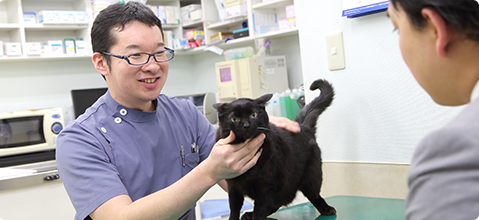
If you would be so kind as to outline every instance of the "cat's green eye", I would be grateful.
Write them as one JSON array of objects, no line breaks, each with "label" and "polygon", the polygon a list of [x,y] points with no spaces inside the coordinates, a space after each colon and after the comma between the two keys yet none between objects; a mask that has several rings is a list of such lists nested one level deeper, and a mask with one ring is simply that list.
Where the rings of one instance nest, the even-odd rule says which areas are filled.
[{"label": "cat's green eye", "polygon": [[252,118],[256,118],[257,117],[257,113],[253,113],[249,116]]},{"label": "cat's green eye", "polygon": [[237,122],[239,120],[235,117],[233,117],[229,119],[233,122]]}]

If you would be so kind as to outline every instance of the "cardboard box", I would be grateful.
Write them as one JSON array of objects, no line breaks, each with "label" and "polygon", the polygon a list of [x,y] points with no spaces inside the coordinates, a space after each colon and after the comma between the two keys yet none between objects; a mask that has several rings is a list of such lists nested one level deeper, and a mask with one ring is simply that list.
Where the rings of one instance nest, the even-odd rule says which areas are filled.
[{"label": "cardboard box", "polygon": [[257,34],[263,34],[268,32],[277,30],[278,28],[278,24],[277,17],[275,13],[254,13],[253,16],[254,32]]},{"label": "cardboard box", "polygon": [[76,54],[86,55],[84,54],[86,54],[86,50],[85,45],[83,38],[76,38],[75,41],[75,48]]},{"label": "cardboard box", "polygon": [[4,48],[3,43],[4,42],[0,41],[0,56],[4,56]]},{"label": "cardboard box", "polygon": [[158,18],[162,21],[162,24],[166,24],[167,23],[166,14],[166,7],[164,6],[155,6],[156,8],[156,14]]},{"label": "cardboard box", "polygon": [[60,19],[58,11],[46,10],[41,10],[37,15],[38,19],[38,23],[51,24],[58,24],[60,23]]},{"label": "cardboard box", "polygon": [[233,31],[234,37],[234,39],[236,39],[249,36],[249,29],[248,27],[246,28],[240,29]]},{"label": "cardboard box", "polygon": [[8,56],[21,56],[22,54],[22,52],[21,43],[5,43],[4,46],[4,54]]},{"label": "cardboard box", "polygon": [[175,6],[165,6],[166,10],[166,23],[169,24],[180,24],[180,16],[181,16],[179,8]]},{"label": "cardboard box", "polygon": [[26,42],[26,54],[29,55],[40,55],[41,53],[41,43],[39,42]]},{"label": "cardboard box", "polygon": [[88,24],[89,22],[89,15],[87,11],[74,11],[74,23],[79,24]]},{"label": "cardboard box", "polygon": [[66,38],[68,39],[64,39],[64,53],[67,54],[73,54],[77,53],[75,51],[75,41],[76,40],[72,39]]},{"label": "cardboard box", "polygon": [[230,7],[226,6],[226,18],[228,19],[236,17],[245,16],[247,16],[247,2],[245,1],[240,1],[242,2],[238,2],[238,4],[231,4],[230,2]]},{"label": "cardboard box", "polygon": [[64,24],[74,24],[75,22],[75,16],[73,11],[60,11],[58,12],[59,16],[59,23]]},{"label": "cardboard box", "polygon": [[295,17],[290,17],[292,18],[288,18],[280,19],[278,23],[279,25],[279,30],[282,30],[291,28],[296,27],[296,22]]},{"label": "cardboard box", "polygon": [[38,23],[36,21],[36,14],[33,12],[23,12],[23,17],[24,23],[29,24],[34,24]]},{"label": "cardboard box", "polygon": [[[60,55],[58,54],[63,54],[63,42],[60,40],[50,40],[49,42],[48,40],[48,45],[50,54],[55,54]],[[48,53],[48,50],[47,51]]]},{"label": "cardboard box", "polygon": [[295,17],[295,8],[294,3],[293,5],[289,5],[285,7],[286,13],[286,18],[290,18]]},{"label": "cardboard box", "polygon": [[192,22],[197,20],[201,20],[202,18],[202,8],[200,4],[190,4],[190,5],[182,7],[181,10],[181,12],[183,24]]},{"label": "cardboard box", "polygon": [[234,38],[234,36],[233,32],[218,32],[218,33],[210,37],[210,43],[213,43],[219,41],[224,41],[226,39],[230,38]]}]

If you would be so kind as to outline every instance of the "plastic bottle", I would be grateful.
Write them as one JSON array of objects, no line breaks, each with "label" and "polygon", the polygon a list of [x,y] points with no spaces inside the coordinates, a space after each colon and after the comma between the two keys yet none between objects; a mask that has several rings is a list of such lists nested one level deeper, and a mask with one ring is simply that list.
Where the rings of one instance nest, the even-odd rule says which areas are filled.
[{"label": "plastic bottle", "polygon": [[272,99],[270,100],[272,103],[273,114],[271,115],[276,116],[281,116],[281,109],[280,104],[279,95],[278,93],[274,93]]},{"label": "plastic bottle", "polygon": [[274,115],[272,101],[272,99],[270,99],[267,103],[265,109],[268,115]]},{"label": "plastic bottle", "polygon": [[287,112],[286,97],[290,98],[288,97],[290,96],[287,96],[285,92],[281,92],[283,93],[280,93],[279,97],[279,101],[280,105],[281,113],[279,116],[283,117],[287,117]]},{"label": "plastic bottle", "polygon": [[291,93],[288,105],[289,106],[290,114],[289,112],[288,117],[290,120],[294,120],[300,112],[301,108],[297,100],[300,96],[298,89],[293,89],[292,93]]}]

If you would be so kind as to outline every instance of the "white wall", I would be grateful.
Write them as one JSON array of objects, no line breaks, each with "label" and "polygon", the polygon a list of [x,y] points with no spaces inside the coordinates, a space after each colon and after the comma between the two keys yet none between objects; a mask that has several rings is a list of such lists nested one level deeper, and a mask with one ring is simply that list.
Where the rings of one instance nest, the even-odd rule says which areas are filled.
[{"label": "white wall", "polygon": [[[325,111],[318,122],[318,129],[317,138],[323,152],[323,160],[354,161],[398,162],[410,162],[415,147],[423,136],[450,120],[461,108],[442,107],[435,104],[420,86],[416,82],[402,59],[398,45],[398,34],[392,32],[393,27],[385,12],[352,20],[341,17],[342,1],[296,1],[296,10],[297,20],[300,30],[300,39],[303,76],[306,85],[310,85],[315,79],[324,78],[331,82],[335,88],[336,96],[330,108]],[[328,70],[325,36],[328,32],[343,31],[346,65],[346,70],[332,71]],[[308,102],[320,92],[306,92],[306,97]]]}]

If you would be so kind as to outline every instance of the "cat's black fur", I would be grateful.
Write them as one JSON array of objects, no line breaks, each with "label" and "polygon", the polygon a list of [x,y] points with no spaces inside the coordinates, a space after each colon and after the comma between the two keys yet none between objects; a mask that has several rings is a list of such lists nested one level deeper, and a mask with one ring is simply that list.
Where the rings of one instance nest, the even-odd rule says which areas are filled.
[{"label": "cat's black fur", "polygon": [[262,146],[263,151],[256,165],[241,176],[227,180],[230,209],[230,220],[238,220],[245,195],[255,200],[253,212],[244,214],[241,219],[265,220],[271,214],[275,212],[282,206],[287,205],[292,202],[298,190],[303,193],[322,215],[333,215],[337,212],[333,207],[329,206],[320,195],[320,190],[322,183],[322,169],[321,152],[315,138],[317,117],[332,103],[334,93],[332,85],[324,80],[317,80],[311,85],[310,90],[320,89],[322,93],[302,109],[296,119],[301,128],[301,133],[293,133],[269,123],[269,119],[264,107],[272,95],[267,94],[255,99],[240,98],[230,103],[217,103],[213,105],[219,112],[219,127],[216,140],[227,137],[232,129],[236,137],[232,144],[241,143],[264,132],[266,137]]}]

